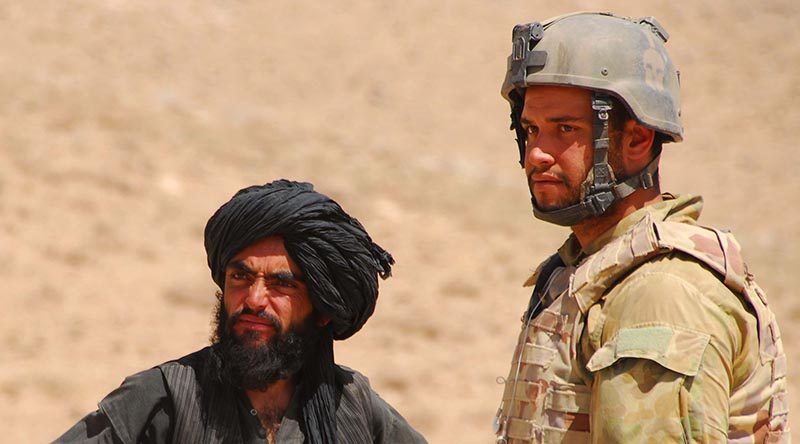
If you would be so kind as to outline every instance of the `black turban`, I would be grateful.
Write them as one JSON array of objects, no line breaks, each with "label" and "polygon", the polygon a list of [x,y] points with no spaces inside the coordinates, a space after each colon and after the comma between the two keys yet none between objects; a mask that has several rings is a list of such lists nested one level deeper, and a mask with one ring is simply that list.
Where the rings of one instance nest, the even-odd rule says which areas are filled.
[{"label": "black turban", "polygon": [[[362,225],[348,214],[332,199],[313,190],[312,184],[278,180],[273,182],[240,190],[209,219],[205,229],[205,246],[213,280],[224,290],[225,270],[230,260],[243,249],[266,237],[277,235],[282,237],[288,254],[302,270],[312,304],[317,311],[331,318],[331,322],[322,329],[317,351],[307,356],[304,364],[300,397],[306,441],[311,444],[337,444],[336,406],[342,394],[334,372],[333,339],[345,339],[356,333],[373,313],[378,293],[378,276],[389,278],[394,260],[390,254],[373,242]],[[342,431],[357,430],[355,419],[344,418]]]},{"label": "black turban", "polygon": [[241,250],[266,237],[276,235],[283,236],[286,251],[302,270],[314,308],[331,318],[333,339],[345,339],[356,333],[373,313],[378,295],[378,275],[385,279],[391,275],[392,255],[373,242],[360,222],[347,214],[333,199],[315,191],[310,183],[277,180],[264,185],[247,187],[239,191],[210,218],[205,229],[205,248],[213,279],[220,288],[224,290],[225,270],[230,260]]}]

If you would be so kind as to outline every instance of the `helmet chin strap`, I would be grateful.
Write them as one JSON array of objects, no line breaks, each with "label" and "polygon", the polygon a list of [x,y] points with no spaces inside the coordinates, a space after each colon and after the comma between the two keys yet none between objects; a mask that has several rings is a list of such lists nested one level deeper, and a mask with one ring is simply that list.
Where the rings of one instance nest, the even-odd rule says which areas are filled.
[{"label": "helmet chin strap", "polygon": [[606,212],[612,204],[627,197],[637,189],[648,189],[657,184],[659,156],[655,156],[653,160],[638,174],[618,183],[608,162],[609,136],[609,112],[612,108],[611,97],[607,94],[595,92],[592,99],[592,107],[594,111],[593,128],[593,165],[582,185],[582,198],[580,202],[558,210],[544,211],[537,206],[535,198],[531,198],[535,218],[563,226],[574,226],[588,218],[599,216]]}]

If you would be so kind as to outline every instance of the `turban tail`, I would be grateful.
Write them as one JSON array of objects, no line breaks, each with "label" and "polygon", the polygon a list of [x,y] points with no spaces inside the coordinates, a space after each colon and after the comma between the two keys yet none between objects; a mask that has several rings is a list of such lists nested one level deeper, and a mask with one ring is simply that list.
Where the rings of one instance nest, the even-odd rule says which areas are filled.
[{"label": "turban tail", "polygon": [[317,310],[331,318],[334,339],[346,339],[358,331],[373,313],[378,295],[378,275],[385,279],[391,275],[392,256],[372,241],[363,226],[354,218],[350,216],[332,199],[314,190],[312,184],[279,180],[260,186],[253,186],[240,190],[209,219],[205,229],[205,245],[209,266],[215,283],[224,290],[225,270],[230,260],[244,248],[268,236],[279,235],[283,237],[286,250],[303,272],[312,303]]}]

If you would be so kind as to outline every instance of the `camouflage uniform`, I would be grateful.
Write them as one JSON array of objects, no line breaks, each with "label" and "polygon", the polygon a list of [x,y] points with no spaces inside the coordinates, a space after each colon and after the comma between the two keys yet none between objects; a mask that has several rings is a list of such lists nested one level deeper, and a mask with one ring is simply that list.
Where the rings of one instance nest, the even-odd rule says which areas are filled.
[{"label": "camouflage uniform", "polygon": [[[498,441],[512,444],[534,442],[684,442],[789,443],[786,359],[774,315],[767,305],[766,298],[741,260],[738,245],[730,234],[696,225],[703,202],[699,197],[676,197],[666,194],[663,201],[637,210],[583,249],[572,235],[558,252],[565,265],[556,269],[547,281],[543,295],[546,308],[523,326],[497,419]],[[536,282],[536,272],[527,284]]]},{"label": "camouflage uniform", "polygon": [[[788,403],[786,397],[786,361],[775,317],[740,257],[738,244],[730,234],[697,225],[702,199],[664,195],[664,201],[640,208],[583,248],[574,236],[530,278],[536,304],[527,310],[496,422],[497,443],[564,442],[788,442]],[[541,84],[587,89],[591,94],[592,122],[592,159],[577,202],[555,209],[542,208],[532,197],[535,218],[569,227],[604,215],[611,206],[638,191],[659,188],[658,171],[661,143],[682,141],[678,72],[665,47],[669,34],[654,17],[625,18],[610,13],[581,12],[513,27],[512,48],[501,93],[511,107],[511,128],[516,132],[521,164],[530,176],[534,171],[528,158],[529,139],[523,116],[527,88]],[[619,105],[638,124],[656,131],[650,163],[638,172],[618,179],[608,161],[611,144],[609,117]]]}]

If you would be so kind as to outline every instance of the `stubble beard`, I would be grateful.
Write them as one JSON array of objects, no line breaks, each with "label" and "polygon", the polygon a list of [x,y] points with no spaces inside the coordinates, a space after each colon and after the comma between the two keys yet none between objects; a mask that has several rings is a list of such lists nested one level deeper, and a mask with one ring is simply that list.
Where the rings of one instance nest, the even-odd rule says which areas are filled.
[{"label": "stubble beard", "polygon": [[[219,359],[218,372],[221,380],[231,385],[247,390],[264,390],[277,381],[290,378],[302,370],[304,363],[318,345],[320,335],[311,315],[303,324],[290,328],[281,325],[280,320],[265,312],[253,313],[246,310],[228,316],[221,296],[219,296],[215,316],[215,329],[211,341]],[[259,332],[248,331],[238,336],[232,328],[241,314],[252,314],[269,319],[276,331],[275,335],[265,342],[260,340]]]},{"label": "stubble beard", "polygon": [[537,207],[542,211],[553,211],[563,209],[579,203],[582,198],[581,185],[576,185],[567,176],[562,173],[552,173],[560,179],[567,190],[566,194],[557,198],[555,202],[549,202],[541,203],[536,197],[534,191],[533,175],[546,171],[543,169],[534,169],[528,176],[529,191]]},{"label": "stubble beard", "polygon": [[[534,192],[533,175],[545,172],[547,168],[540,168],[532,170],[528,177],[529,191],[537,207],[543,211],[551,211],[560,210],[580,203],[584,196],[583,189],[583,184],[586,180],[593,165],[590,164],[579,184],[574,183],[571,179],[561,172],[550,172],[561,180],[567,190],[566,195],[560,197],[555,202],[543,203],[536,199]],[[616,177],[617,183],[628,178],[623,176],[624,166],[621,150],[617,148],[620,144],[622,135],[618,131],[611,135],[611,143],[608,153],[608,161],[609,165]]]}]

